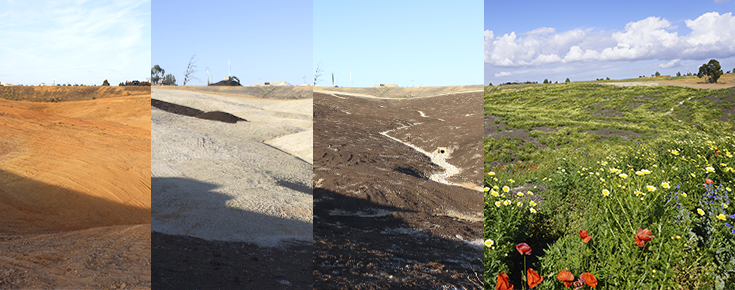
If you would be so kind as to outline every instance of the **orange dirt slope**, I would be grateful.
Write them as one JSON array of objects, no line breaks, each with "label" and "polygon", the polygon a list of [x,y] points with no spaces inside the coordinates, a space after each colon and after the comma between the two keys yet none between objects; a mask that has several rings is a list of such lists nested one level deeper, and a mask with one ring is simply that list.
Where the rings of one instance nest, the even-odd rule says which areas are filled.
[{"label": "orange dirt slope", "polygon": [[43,103],[0,99],[0,233],[20,234],[61,232],[102,226],[150,223],[150,92],[146,95],[136,95],[56,103]]}]

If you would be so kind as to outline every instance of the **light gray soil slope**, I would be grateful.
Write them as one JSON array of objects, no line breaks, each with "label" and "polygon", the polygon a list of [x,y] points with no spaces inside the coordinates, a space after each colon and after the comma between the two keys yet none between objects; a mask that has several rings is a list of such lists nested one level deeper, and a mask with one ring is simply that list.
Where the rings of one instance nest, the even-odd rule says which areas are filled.
[{"label": "light gray soil slope", "polygon": [[276,100],[228,97],[184,91],[152,88],[152,98],[205,111],[221,111],[230,113],[249,121],[231,124],[177,115],[153,108],[151,117],[152,139],[152,230],[168,234],[184,235],[211,240],[250,242],[266,246],[275,245],[286,238],[308,241],[312,240],[312,169],[310,157],[294,155],[264,142],[293,134],[306,137],[303,133],[312,129],[311,100]]}]

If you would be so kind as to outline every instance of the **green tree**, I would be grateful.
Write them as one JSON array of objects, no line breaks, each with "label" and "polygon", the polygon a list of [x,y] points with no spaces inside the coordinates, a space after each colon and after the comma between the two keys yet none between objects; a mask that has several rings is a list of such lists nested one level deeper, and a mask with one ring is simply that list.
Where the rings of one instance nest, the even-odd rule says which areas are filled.
[{"label": "green tree", "polygon": [[489,86],[493,86],[493,84],[491,83],[489,83]]},{"label": "green tree", "polygon": [[107,79],[105,79],[102,84],[102,86],[110,86],[110,84]]},{"label": "green tree", "polygon": [[681,76],[681,73],[679,72],[677,72],[676,76],[679,77]]},{"label": "green tree", "polygon": [[658,77],[660,76],[660,73],[657,71],[656,70],[655,76]]},{"label": "green tree", "polygon": [[548,79],[544,79],[543,83],[546,84],[550,83],[549,82]]},{"label": "green tree", "polygon": [[609,77],[605,77],[607,78],[605,79],[609,81],[611,79]]},{"label": "green tree", "polygon": [[176,80],[175,76],[171,74],[167,74],[163,79],[162,83],[165,85],[176,85]]},{"label": "green tree", "polygon": [[158,82],[162,79],[163,79],[165,72],[166,71],[159,66],[160,65],[155,65],[151,70],[151,80],[153,84],[158,84]]},{"label": "green tree", "polygon": [[565,83],[570,83],[571,82],[569,78],[566,78]]},{"label": "green tree", "polygon": [[701,78],[707,75],[706,82],[711,83],[717,83],[717,81],[723,73],[723,72],[718,61],[712,58],[709,62],[700,66],[697,76]]}]

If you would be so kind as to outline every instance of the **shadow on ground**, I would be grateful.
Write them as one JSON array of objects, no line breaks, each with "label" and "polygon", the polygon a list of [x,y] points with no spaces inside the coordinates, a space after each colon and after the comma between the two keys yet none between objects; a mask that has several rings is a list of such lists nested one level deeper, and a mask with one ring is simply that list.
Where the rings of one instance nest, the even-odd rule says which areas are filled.
[{"label": "shadow on ground", "polygon": [[[152,235],[152,289],[299,289],[311,287],[312,281],[312,267],[311,263],[312,243],[292,240],[280,242],[274,240],[274,247],[265,247],[245,242],[230,242],[207,240],[184,235],[172,235],[159,232],[154,227]],[[299,221],[288,220],[229,207],[225,204],[232,197],[213,191],[219,185],[185,178],[152,178],[153,211],[165,210],[167,205],[157,200],[155,195],[162,190],[172,190],[183,189],[198,196],[202,200],[208,200],[207,204],[216,206],[215,211],[231,211],[226,215],[235,218],[243,218],[249,221],[283,227],[297,227],[312,226]],[[200,227],[211,227],[217,225],[201,223]],[[239,229],[231,229],[235,232]]]},{"label": "shadow on ground", "polygon": [[127,205],[55,185],[35,180],[2,170],[0,170],[0,233],[13,234],[52,233],[70,231],[103,226],[143,224],[150,223],[150,209]]}]

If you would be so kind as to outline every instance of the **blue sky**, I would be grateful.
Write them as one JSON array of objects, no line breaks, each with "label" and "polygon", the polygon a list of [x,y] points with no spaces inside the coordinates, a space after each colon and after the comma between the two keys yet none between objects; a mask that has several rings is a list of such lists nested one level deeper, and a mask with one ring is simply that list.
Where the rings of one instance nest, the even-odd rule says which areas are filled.
[{"label": "blue sky", "polygon": [[[394,83],[400,86],[412,86],[469,85],[482,83],[482,38],[478,35],[482,29],[483,4],[480,0],[448,1],[356,1],[314,0],[314,48],[313,59],[314,71],[319,64],[325,72],[317,86],[331,86],[331,72],[335,75],[337,85],[363,87],[381,83]],[[350,70],[353,78],[350,84]]]},{"label": "blue sky", "polygon": [[732,13],[735,9],[735,1],[731,0],[709,1],[627,1],[603,2],[593,5],[588,1],[485,1],[484,31],[484,83],[497,84],[510,81],[542,81],[546,79],[562,82],[568,77],[573,81],[591,80],[607,77],[614,79],[633,78],[643,75],[649,76],[657,71],[664,75],[690,71],[696,73],[701,65],[713,58],[717,59],[725,71],[735,69],[735,17]]},{"label": "blue sky", "polygon": [[130,0],[102,1],[67,0],[53,1],[20,1],[0,0],[0,82],[15,84],[34,85],[60,83],[99,85],[106,79],[114,86],[123,81],[136,79],[143,80],[149,76],[150,69],[151,19],[151,1]]},{"label": "blue sky", "polygon": [[312,1],[295,0],[291,1],[280,0],[272,1],[184,1],[157,0],[152,3],[153,18],[152,43],[152,58],[148,70],[156,64],[175,76],[179,85],[183,84],[185,72],[190,58],[196,54],[197,64],[197,72],[193,75],[200,80],[191,80],[187,85],[206,85],[206,67],[210,72],[210,82],[217,82],[228,76],[228,61],[231,61],[231,74],[239,78],[243,85],[265,82],[285,81],[293,85],[300,85],[312,78]]}]

